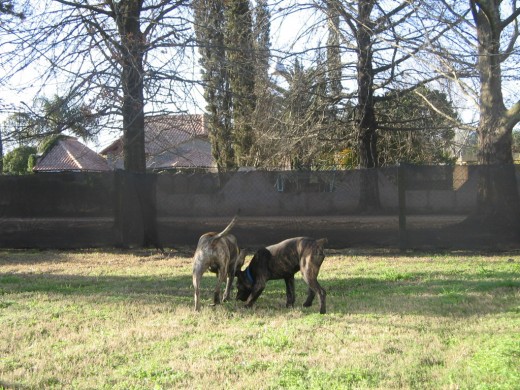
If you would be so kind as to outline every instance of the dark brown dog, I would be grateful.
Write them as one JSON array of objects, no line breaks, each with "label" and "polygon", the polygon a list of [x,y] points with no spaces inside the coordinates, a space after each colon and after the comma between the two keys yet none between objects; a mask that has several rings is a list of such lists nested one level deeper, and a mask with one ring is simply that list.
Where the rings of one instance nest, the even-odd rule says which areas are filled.
[{"label": "dark brown dog", "polygon": [[237,299],[246,302],[246,307],[251,307],[261,294],[265,287],[267,280],[284,279],[286,284],[287,307],[293,307],[295,300],[294,275],[299,269],[309,288],[307,298],[303,305],[306,307],[311,306],[316,293],[318,295],[321,315],[326,312],[325,291],[320,285],[317,280],[320,267],[324,259],[323,245],[328,241],[324,238],[317,240],[305,237],[299,237],[286,240],[259,250],[255,254],[245,271],[237,270]]}]

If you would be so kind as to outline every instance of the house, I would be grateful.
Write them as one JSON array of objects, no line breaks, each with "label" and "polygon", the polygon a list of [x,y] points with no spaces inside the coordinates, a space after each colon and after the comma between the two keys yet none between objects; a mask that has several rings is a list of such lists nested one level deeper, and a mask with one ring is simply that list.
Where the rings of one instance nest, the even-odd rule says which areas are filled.
[{"label": "house", "polygon": [[[166,115],[147,117],[145,123],[145,148],[147,168],[152,170],[167,169],[201,169],[216,171],[216,163],[212,155],[212,150],[204,120],[204,116],[195,114],[187,115]],[[123,139],[119,138],[99,153],[106,157],[109,164],[114,169],[123,169]]]},{"label": "house", "polygon": [[75,138],[65,136],[61,136],[38,158],[33,170],[35,172],[52,172],[75,171],[86,171],[95,172],[110,171],[111,169],[105,159],[82,143]]}]

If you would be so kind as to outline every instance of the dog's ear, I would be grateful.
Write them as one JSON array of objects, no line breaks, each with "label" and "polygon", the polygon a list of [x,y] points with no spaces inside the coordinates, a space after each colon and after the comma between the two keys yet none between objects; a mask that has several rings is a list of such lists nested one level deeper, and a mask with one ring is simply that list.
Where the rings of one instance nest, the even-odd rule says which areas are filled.
[{"label": "dog's ear", "polygon": [[322,247],[326,244],[328,243],[328,239],[326,238],[322,238],[317,240],[316,239],[316,243],[321,247]]},{"label": "dog's ear", "polygon": [[236,273],[237,272],[240,271],[242,267],[244,264],[246,255],[246,251],[242,249],[239,253],[237,257],[235,268]]}]

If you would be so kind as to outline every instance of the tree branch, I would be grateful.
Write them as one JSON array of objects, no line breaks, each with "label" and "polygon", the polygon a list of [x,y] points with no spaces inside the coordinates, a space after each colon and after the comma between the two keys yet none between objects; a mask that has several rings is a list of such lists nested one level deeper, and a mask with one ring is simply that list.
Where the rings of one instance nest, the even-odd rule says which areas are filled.
[{"label": "tree branch", "polygon": [[520,100],[518,100],[513,106],[508,109],[505,115],[506,118],[508,123],[509,127],[513,127],[520,122]]}]

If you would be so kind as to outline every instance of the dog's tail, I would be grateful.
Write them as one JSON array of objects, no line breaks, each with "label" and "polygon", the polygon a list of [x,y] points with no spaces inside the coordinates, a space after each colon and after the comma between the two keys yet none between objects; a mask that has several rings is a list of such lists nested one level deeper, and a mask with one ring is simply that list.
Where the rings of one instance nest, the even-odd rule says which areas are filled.
[{"label": "dog's tail", "polygon": [[231,221],[224,230],[219,233],[213,237],[213,239],[217,239],[223,237],[228,234],[236,223],[239,214],[237,213]]}]

